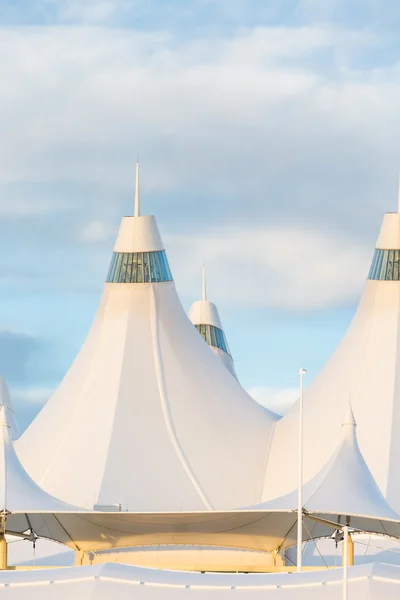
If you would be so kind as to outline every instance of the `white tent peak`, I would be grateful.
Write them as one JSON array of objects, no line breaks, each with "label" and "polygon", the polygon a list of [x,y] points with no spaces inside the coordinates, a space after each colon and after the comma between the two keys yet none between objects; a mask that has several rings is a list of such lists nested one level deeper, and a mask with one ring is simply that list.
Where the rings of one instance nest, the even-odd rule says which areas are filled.
[{"label": "white tent peak", "polygon": [[220,359],[224,365],[233,376],[237,378],[232,357],[229,348],[217,306],[212,302],[207,299],[206,272],[205,266],[203,262],[202,269],[202,290],[201,299],[194,302],[190,308],[188,314],[191,321],[199,331],[201,335],[212,350]]},{"label": "white tent peak", "polygon": [[[323,468],[303,488],[303,507],[308,512],[329,515],[362,515],[369,518],[374,518],[399,522],[400,518],[391,508],[381,492],[360,450],[357,439],[355,419],[350,406],[344,423],[342,435],[331,457]],[[254,507],[254,510],[260,509],[277,510],[296,510],[297,496],[297,490],[281,497]]]},{"label": "white tent peak", "polygon": [[[22,462],[28,472],[46,491],[69,502],[91,509],[94,504],[121,505],[123,510],[195,510],[241,506],[261,498],[266,456],[276,416],[255,403],[204,342],[187,317],[179,299],[169,268],[165,249],[153,215],[123,217],[97,313],[85,342],[59,387],[24,433],[16,447]],[[221,423],[221,415],[229,415],[229,426]],[[218,330],[219,344],[224,345],[223,331]],[[217,351],[225,354],[227,363],[232,357],[218,347]],[[132,423],[137,424],[132,437]]]},{"label": "white tent peak", "polygon": [[139,218],[140,214],[140,208],[139,187],[139,161],[137,158],[136,167],[135,188],[135,195],[134,212],[134,216]]}]

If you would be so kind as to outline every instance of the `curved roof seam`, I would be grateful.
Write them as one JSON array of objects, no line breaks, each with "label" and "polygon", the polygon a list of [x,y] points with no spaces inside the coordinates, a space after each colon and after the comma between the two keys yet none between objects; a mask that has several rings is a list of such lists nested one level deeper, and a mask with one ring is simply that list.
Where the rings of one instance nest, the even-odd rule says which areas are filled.
[{"label": "curved roof seam", "polygon": [[185,472],[205,506],[209,511],[214,509],[200,483],[197,479],[179,442],[174,425],[165,382],[165,377],[162,360],[159,337],[159,332],[157,310],[157,302],[154,289],[150,284],[149,293],[151,333],[152,339],[154,362],[160,401],[168,436],[178,458]]}]

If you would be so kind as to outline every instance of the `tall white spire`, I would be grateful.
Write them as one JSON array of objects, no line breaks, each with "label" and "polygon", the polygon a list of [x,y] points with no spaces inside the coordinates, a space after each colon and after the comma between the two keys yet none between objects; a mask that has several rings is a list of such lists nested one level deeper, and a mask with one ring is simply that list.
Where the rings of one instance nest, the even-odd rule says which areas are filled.
[{"label": "tall white spire", "polygon": [[140,210],[139,189],[139,162],[137,159],[136,165],[136,169],[135,190],[135,197],[134,212],[134,216],[136,217],[140,216]]},{"label": "tall white spire", "polygon": [[206,275],[205,266],[203,263],[202,268],[202,300],[203,302],[207,300],[206,283]]}]

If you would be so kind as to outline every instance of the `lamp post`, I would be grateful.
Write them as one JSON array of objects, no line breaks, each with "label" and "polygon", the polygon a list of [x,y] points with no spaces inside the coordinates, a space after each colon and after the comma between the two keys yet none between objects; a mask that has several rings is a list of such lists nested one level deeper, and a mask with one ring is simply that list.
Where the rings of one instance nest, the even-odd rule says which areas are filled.
[{"label": "lamp post", "polygon": [[343,542],[343,600],[347,600],[348,596],[348,565],[349,559],[348,561],[349,551],[349,531],[350,519],[348,516],[346,519],[346,524],[343,528],[344,539]]},{"label": "lamp post", "polygon": [[301,368],[297,371],[300,377],[300,391],[299,414],[299,437],[298,444],[299,442],[298,453],[298,510],[297,533],[297,572],[302,572],[302,529],[303,521],[302,508],[303,510],[302,501],[303,471],[303,378],[306,373],[305,369]]}]

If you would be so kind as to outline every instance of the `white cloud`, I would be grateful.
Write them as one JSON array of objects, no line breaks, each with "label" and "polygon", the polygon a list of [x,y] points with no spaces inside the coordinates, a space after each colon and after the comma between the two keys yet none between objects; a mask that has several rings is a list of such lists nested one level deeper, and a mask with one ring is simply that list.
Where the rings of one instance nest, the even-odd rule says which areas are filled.
[{"label": "white cloud", "polygon": [[[400,97],[399,76],[392,76],[383,85],[375,73],[351,71],[346,61],[352,49],[377,43],[369,34],[330,28],[258,28],[243,30],[230,37],[211,37],[183,43],[165,31],[144,32],[84,27],[3,28],[0,38],[1,65],[0,108],[4,125],[0,146],[0,180],[51,180],[108,182],[116,186],[132,185],[134,158],[139,150],[144,162],[143,187],[163,190],[173,187],[200,183],[202,173],[207,173],[214,192],[238,190],[252,195],[271,188],[273,181],[289,173],[306,178],[323,161],[332,161],[332,154],[342,168],[348,168],[348,161],[369,153],[375,156],[390,136],[395,138],[397,108]],[[335,75],[329,83],[320,57],[324,50],[333,54]]]},{"label": "white cloud", "polygon": [[22,402],[40,406],[44,405],[54,392],[55,390],[53,386],[53,388],[47,387],[34,387],[24,388],[12,387],[12,394],[13,402]]},{"label": "white cloud", "polygon": [[[394,65],[390,70],[352,70],[350,50],[378,43],[370,34],[324,27],[282,28],[256,28],[238,31],[235,35],[204,38],[182,42],[166,31],[141,32],[91,27],[36,27],[1,29],[0,51],[4,59],[0,63],[0,110],[4,125],[0,143],[0,182],[56,182],[65,187],[74,185],[67,209],[87,225],[74,226],[77,237],[86,242],[106,241],[111,233],[106,216],[112,222],[120,207],[113,199],[133,188],[135,156],[139,150],[142,163],[142,207],[151,191],[159,204],[173,201],[173,211],[161,206],[167,228],[191,233],[170,239],[170,253],[177,281],[185,294],[192,295],[197,289],[197,267],[204,259],[217,276],[212,284],[215,296],[234,302],[303,308],[328,305],[353,299],[359,292],[371,255],[372,238],[358,244],[351,235],[356,230],[363,241],[365,224],[376,223],[376,216],[391,205],[390,196],[384,196],[393,183],[400,149],[400,124],[397,117],[400,94],[400,74]],[[4,194],[0,199],[0,214],[31,214],[60,209],[57,193],[50,200],[30,202],[20,196],[13,202]],[[84,186],[95,183],[102,192],[97,203],[78,208],[86,199]],[[333,55],[328,78],[321,58],[324,54]]]},{"label": "white cloud", "polygon": [[262,386],[253,386],[246,391],[260,404],[265,407],[280,415],[284,415],[299,397],[299,390],[296,388],[285,388],[281,389],[277,388]]},{"label": "white cloud", "polygon": [[123,12],[134,7],[134,2],[119,0],[65,0],[57,1],[48,3],[58,6],[60,20],[66,22],[100,23],[108,20],[118,13]]},{"label": "white cloud", "polygon": [[359,294],[367,273],[371,252],[369,248],[359,245],[352,239],[329,230],[324,232],[300,227],[269,227],[256,226],[237,228],[221,228],[200,236],[183,236],[175,235],[163,236],[180,292],[193,298],[199,288],[200,266],[204,261],[207,267],[210,299],[223,302],[271,306],[281,306],[292,309],[310,309],[354,300]]},{"label": "white cloud", "polygon": [[101,242],[109,239],[114,233],[115,235],[114,229],[112,226],[104,222],[98,221],[92,221],[85,226],[79,233],[79,237],[82,241],[87,242]]}]

